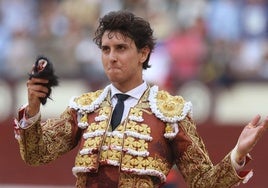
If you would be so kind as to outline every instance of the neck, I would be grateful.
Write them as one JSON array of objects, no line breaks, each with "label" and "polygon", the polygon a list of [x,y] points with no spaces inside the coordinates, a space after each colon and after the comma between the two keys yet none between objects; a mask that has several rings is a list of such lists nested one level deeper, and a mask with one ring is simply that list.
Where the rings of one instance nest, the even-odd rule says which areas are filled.
[{"label": "neck", "polygon": [[126,84],[118,83],[112,83],[114,86],[115,87],[123,93],[125,93],[137,87],[143,83],[143,82],[142,78],[139,82],[136,82],[132,84],[127,82]]}]

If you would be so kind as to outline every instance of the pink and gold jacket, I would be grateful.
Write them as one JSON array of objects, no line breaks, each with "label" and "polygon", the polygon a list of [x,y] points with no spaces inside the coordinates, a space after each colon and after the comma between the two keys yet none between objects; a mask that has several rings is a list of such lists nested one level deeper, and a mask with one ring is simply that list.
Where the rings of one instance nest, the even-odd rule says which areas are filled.
[{"label": "pink and gold jacket", "polygon": [[[26,129],[21,128],[20,123],[24,113],[24,108],[20,109],[18,119],[15,119],[15,134],[19,144],[22,158],[25,162],[31,165],[38,165],[45,164],[50,162],[79,145],[79,150],[76,157],[74,166],[72,170],[77,179],[76,186],[79,187],[124,187],[158,187],[165,183],[168,174],[173,165],[177,166],[186,182],[189,187],[196,188],[225,188],[230,187],[248,179],[252,172],[242,172],[238,173],[231,164],[230,153],[224,157],[224,159],[216,165],[213,165],[202,140],[198,134],[192,118],[192,106],[190,102],[186,102],[181,96],[172,96],[167,91],[158,90],[157,86],[149,87],[142,96],[137,105],[131,108],[127,117],[114,131],[111,131],[110,121],[112,112],[112,108],[110,100],[110,85],[103,89],[95,92],[86,93],[78,97],[72,98],[69,105],[59,118],[46,120],[45,122],[41,122],[41,118]],[[106,174],[98,176],[100,172]]]}]

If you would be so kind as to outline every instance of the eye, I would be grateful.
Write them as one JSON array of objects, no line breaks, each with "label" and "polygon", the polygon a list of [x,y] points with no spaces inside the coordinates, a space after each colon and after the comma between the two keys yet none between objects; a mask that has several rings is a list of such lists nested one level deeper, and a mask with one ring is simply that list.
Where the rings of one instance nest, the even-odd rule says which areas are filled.
[{"label": "eye", "polygon": [[123,45],[118,45],[117,48],[119,51],[123,51],[127,48]]},{"label": "eye", "polygon": [[110,49],[108,46],[102,46],[101,50],[102,50],[103,53],[108,53]]}]

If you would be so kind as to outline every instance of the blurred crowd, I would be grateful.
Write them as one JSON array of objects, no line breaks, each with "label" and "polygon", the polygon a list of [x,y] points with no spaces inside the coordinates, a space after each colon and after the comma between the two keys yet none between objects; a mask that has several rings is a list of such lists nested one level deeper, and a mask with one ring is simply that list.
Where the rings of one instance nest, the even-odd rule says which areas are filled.
[{"label": "blurred crowd", "polygon": [[87,80],[91,88],[99,88],[102,84],[106,84],[107,80],[102,70],[100,52],[92,40],[99,17],[112,10],[127,9],[147,19],[151,23],[157,38],[157,46],[150,60],[152,68],[144,72],[145,78],[150,82],[154,82],[171,91],[176,91],[183,83],[194,80],[199,80],[211,87],[223,86],[227,87],[238,81],[268,81],[268,4],[266,0],[144,0],[30,0],[0,0],[0,78],[9,81],[16,81],[26,77],[33,63],[38,55],[45,55],[53,62],[57,73],[60,77],[75,78],[80,77]]}]

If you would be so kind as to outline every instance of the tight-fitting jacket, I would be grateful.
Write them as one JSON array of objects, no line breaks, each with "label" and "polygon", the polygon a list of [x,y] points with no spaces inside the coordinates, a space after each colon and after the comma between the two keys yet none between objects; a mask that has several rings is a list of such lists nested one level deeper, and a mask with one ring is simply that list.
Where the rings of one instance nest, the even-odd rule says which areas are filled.
[{"label": "tight-fitting jacket", "polygon": [[25,109],[20,109],[18,119],[15,120],[15,132],[20,148],[20,152],[23,160],[30,165],[39,165],[49,163],[65,153],[71,150],[79,144],[79,148],[72,171],[77,178],[76,187],[144,187],[156,187],[160,186],[164,183],[169,172],[173,165],[177,165],[188,186],[194,188],[224,188],[231,187],[236,184],[245,179],[251,173],[245,172],[237,173],[231,163],[230,153],[225,156],[223,160],[214,166],[209,158],[207,151],[202,140],[198,134],[192,118],[192,106],[190,102],[186,102],[181,96],[173,96],[165,91],[159,91],[157,86],[149,87],[140,99],[137,105],[131,108],[125,120],[112,132],[110,124],[112,109],[110,94],[110,85],[105,88],[94,92],[86,93],[78,97],[72,98],[69,105],[59,118],[53,119],[49,119],[41,123],[41,118],[32,125],[27,128],[22,129],[20,125]]}]

